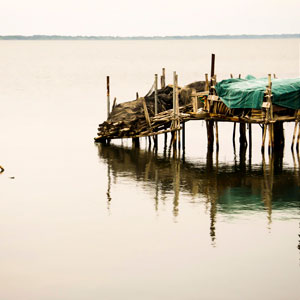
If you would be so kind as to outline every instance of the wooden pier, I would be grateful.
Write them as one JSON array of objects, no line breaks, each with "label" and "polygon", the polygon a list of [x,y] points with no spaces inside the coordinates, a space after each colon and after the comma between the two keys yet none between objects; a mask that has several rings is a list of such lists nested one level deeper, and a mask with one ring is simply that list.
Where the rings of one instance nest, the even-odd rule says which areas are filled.
[{"label": "wooden pier", "polygon": [[[161,83],[162,88],[158,89],[158,74],[154,76],[154,84],[145,97],[138,97],[134,100],[117,105],[115,98],[110,110],[110,96],[109,77],[107,77],[107,109],[108,117],[106,121],[99,125],[98,134],[94,141],[102,143],[110,143],[111,139],[131,138],[134,147],[139,147],[139,138],[146,137],[151,145],[152,138],[154,147],[158,148],[158,135],[164,134],[165,146],[167,145],[167,133],[171,134],[170,145],[175,149],[185,151],[185,123],[191,120],[202,120],[206,122],[208,151],[213,151],[215,143],[217,152],[219,148],[218,122],[233,122],[233,142],[235,147],[236,124],[239,123],[240,147],[245,149],[248,145],[246,131],[248,127],[248,138],[250,149],[252,142],[252,124],[258,124],[262,129],[262,136],[261,151],[264,152],[267,146],[269,152],[282,151],[285,143],[283,126],[284,122],[295,122],[291,148],[299,151],[300,133],[300,110],[278,105],[273,103],[272,84],[272,76],[268,74],[268,80],[264,92],[262,105],[258,108],[229,108],[216,91],[217,78],[215,74],[215,57],[213,53],[211,61],[211,68],[210,81],[206,73],[205,80],[196,82],[183,87],[178,87],[178,75],[173,72],[173,84],[166,85],[165,69],[162,70]],[[300,89],[296,100],[300,107]],[[267,134],[269,138],[269,145],[265,146]],[[275,81],[277,76],[273,75]]]}]

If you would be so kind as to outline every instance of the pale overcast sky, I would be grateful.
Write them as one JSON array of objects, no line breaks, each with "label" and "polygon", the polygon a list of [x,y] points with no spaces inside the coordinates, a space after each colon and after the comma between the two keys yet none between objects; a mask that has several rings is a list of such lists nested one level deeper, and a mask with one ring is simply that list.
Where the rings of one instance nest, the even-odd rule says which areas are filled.
[{"label": "pale overcast sky", "polygon": [[152,0],[148,1],[138,0],[52,0],[0,0],[0,35],[20,34],[25,35],[41,34],[76,35],[103,35],[134,36],[143,35],[147,36],[158,35],[198,35],[221,34],[267,34],[300,33],[300,0],[253,0],[249,1],[227,0],[204,1],[196,0]]}]

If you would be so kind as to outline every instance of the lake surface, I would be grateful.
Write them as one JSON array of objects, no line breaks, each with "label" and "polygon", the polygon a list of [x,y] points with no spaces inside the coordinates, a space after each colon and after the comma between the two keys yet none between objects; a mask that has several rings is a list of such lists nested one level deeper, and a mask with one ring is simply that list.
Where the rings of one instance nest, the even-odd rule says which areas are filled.
[{"label": "lake surface", "polygon": [[1,138],[0,163],[6,170],[0,176],[0,299],[6,300],[159,299],[298,299],[300,292],[300,236],[299,214],[300,156],[290,151],[293,124],[285,124],[286,145],[283,159],[260,154],[261,130],[258,125],[253,127],[252,155],[232,150],[232,124],[219,123],[220,153],[206,154],[206,125],[201,121],[186,123],[186,153],[175,156],[163,147],[163,138],[159,137],[159,148],[156,154],[143,139],[140,149],[131,149],[131,140],[115,141],[109,146],[93,144],[98,125],[106,119],[106,76],[111,75],[111,94],[120,102],[134,99],[137,91],[142,96],[148,92],[154,80],[154,75],[166,67],[168,84],[172,82],[172,72],[177,71],[181,86],[203,78],[210,70],[210,55],[215,52],[217,79],[250,74],[260,77],[275,73],[279,78],[300,77],[299,39],[271,39],[267,40],[131,41],[0,41],[0,134]]}]

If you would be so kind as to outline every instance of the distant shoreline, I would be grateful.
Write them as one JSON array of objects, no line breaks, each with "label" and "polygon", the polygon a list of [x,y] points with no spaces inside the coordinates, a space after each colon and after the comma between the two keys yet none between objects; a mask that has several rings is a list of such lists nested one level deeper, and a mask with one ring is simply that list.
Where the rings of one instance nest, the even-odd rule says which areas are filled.
[{"label": "distant shoreline", "polygon": [[33,35],[29,36],[19,35],[0,35],[0,40],[202,40],[225,39],[279,39],[296,38],[300,38],[300,33],[298,34],[276,34],[254,35],[249,35],[245,34],[241,35],[201,35],[179,36],[129,36],[125,37],[117,36],[75,36],[53,35]]}]

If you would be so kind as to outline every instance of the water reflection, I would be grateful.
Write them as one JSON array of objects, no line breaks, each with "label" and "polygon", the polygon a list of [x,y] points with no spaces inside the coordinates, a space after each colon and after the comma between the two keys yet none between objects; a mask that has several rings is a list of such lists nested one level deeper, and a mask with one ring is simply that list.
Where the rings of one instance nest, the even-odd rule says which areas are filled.
[{"label": "water reflection", "polygon": [[229,215],[251,213],[259,211],[265,212],[270,226],[272,221],[272,210],[297,209],[300,197],[299,187],[300,183],[299,153],[294,160],[294,168],[284,168],[282,161],[282,153],[276,153],[268,159],[268,163],[263,155],[261,165],[252,165],[246,161],[246,154],[241,150],[239,154],[239,161],[236,157],[232,164],[226,164],[218,162],[218,153],[207,152],[206,162],[184,161],[175,156],[171,157],[166,155],[161,156],[151,150],[131,149],[115,146],[98,145],[98,151],[100,159],[106,162],[108,169],[108,187],[107,194],[108,206],[112,200],[110,193],[111,171],[115,178],[120,177],[126,177],[131,178],[135,181],[141,181],[145,183],[147,188],[155,191],[154,202],[154,209],[158,211],[160,201],[164,201],[167,194],[173,194],[173,213],[175,220],[179,213],[179,203],[181,193],[190,195],[190,199],[204,203],[206,208],[210,215],[210,233],[213,244],[215,242],[217,214]]}]

